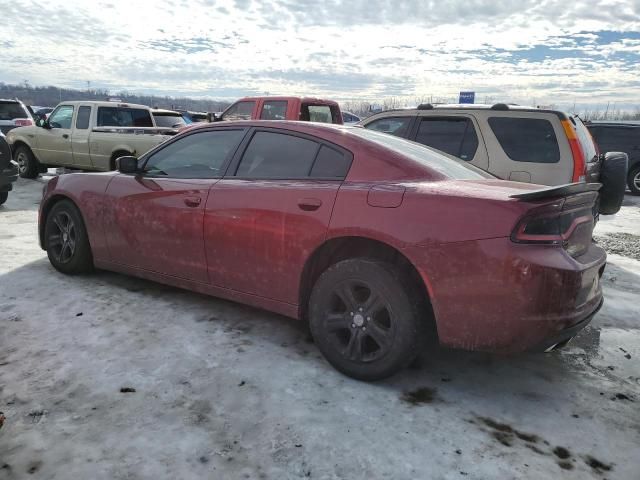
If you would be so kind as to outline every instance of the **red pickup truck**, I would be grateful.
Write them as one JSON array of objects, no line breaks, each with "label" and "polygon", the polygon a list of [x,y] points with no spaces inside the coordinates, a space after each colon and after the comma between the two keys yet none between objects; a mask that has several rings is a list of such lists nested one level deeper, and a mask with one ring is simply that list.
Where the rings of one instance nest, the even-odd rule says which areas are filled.
[{"label": "red pickup truck", "polygon": [[333,101],[314,98],[288,97],[245,97],[235,102],[223,112],[217,120],[295,120],[339,124],[343,124],[342,115],[338,103]]}]

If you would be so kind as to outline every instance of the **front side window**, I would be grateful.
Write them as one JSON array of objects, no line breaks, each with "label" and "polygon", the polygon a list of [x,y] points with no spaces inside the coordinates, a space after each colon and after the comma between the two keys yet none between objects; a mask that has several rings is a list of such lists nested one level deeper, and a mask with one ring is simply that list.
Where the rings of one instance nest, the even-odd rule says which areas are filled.
[{"label": "front side window", "polygon": [[91,111],[91,106],[80,106],[78,112],[76,122],[76,129],[88,129]]},{"label": "front side window", "polygon": [[409,127],[411,123],[412,117],[386,117],[371,122],[364,127],[364,128],[376,131],[386,133],[405,138],[408,134]]},{"label": "front side window", "polygon": [[49,119],[49,125],[53,128],[69,129],[71,128],[73,112],[74,110],[73,106],[68,105],[64,105],[57,108],[51,115]]},{"label": "front side window", "polygon": [[291,135],[268,132],[256,132],[245,151],[236,173],[237,177],[291,179],[308,177],[318,150],[318,144],[313,141]]},{"label": "front side window", "polygon": [[262,111],[259,119],[268,120],[286,120],[287,101],[264,101]]},{"label": "front side window", "polygon": [[129,108],[123,107],[98,107],[97,127],[153,127],[153,123],[150,112],[144,109]]},{"label": "front side window", "polygon": [[252,118],[253,110],[255,105],[255,101],[242,101],[238,102],[227,109],[224,113],[222,117],[223,120],[249,120]]},{"label": "front side window", "polygon": [[545,163],[557,163],[560,159],[560,154],[557,137],[550,121],[543,119],[503,117],[490,117],[488,122],[500,145],[508,157],[512,160],[520,162]]},{"label": "front side window", "polygon": [[478,140],[474,125],[470,119],[462,117],[448,117],[442,118],[437,117],[433,118],[422,118],[418,130],[415,141],[457,157],[463,160],[469,161],[474,158],[478,145]]},{"label": "front side window", "polygon": [[184,178],[219,178],[222,174],[227,159],[232,155],[244,135],[245,130],[223,130],[200,132],[189,135],[169,144],[165,147],[151,155],[145,164],[144,170],[146,174],[161,177]]}]

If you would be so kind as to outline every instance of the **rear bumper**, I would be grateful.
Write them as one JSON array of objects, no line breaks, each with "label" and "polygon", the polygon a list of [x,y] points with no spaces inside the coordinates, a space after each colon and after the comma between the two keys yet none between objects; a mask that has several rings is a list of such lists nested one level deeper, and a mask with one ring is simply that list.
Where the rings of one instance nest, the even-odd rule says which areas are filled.
[{"label": "rear bumper", "polygon": [[600,281],[606,262],[606,252],[593,243],[587,253],[578,259],[571,258],[562,248],[515,244],[507,238],[491,239],[442,245],[435,248],[412,247],[405,252],[418,268],[428,287],[435,316],[439,340],[442,345],[453,348],[494,352],[513,353],[535,350],[567,339],[586,326],[599,309],[603,299]]},{"label": "rear bumper", "polygon": [[0,192],[7,192],[12,190],[12,184],[17,181],[19,172],[18,165],[15,161],[11,161],[8,166],[4,169],[0,171]]},{"label": "rear bumper", "polygon": [[545,339],[545,340],[531,349],[532,352],[546,352],[565,344],[589,324],[600,309],[604,303],[604,299],[602,299],[595,310],[585,318],[578,323],[570,327],[566,328],[557,334]]}]

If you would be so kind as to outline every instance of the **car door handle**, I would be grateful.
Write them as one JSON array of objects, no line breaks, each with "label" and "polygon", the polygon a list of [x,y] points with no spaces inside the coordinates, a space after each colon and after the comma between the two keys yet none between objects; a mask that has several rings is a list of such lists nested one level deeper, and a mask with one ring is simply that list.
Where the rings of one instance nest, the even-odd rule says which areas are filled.
[{"label": "car door handle", "polygon": [[314,211],[318,209],[322,205],[322,201],[320,199],[312,198],[303,198],[298,201],[298,205],[301,210],[306,211]]},{"label": "car door handle", "polygon": [[62,133],[62,137],[66,139],[70,138],[69,137],[69,134],[65,134],[67,133],[63,134]]},{"label": "car door handle", "polygon": [[201,203],[201,198],[199,197],[186,197],[184,200],[185,205],[192,208],[198,207]]}]

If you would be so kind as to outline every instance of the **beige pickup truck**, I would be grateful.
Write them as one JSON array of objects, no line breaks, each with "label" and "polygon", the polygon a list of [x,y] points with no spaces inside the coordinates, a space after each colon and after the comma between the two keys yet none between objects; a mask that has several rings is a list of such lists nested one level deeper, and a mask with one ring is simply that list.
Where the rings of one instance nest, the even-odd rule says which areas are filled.
[{"label": "beige pickup truck", "polygon": [[20,176],[26,178],[34,178],[49,167],[66,167],[87,170],[107,171],[115,169],[115,159],[121,156],[139,156],[176,133],[177,129],[157,127],[151,110],[148,106],[122,103],[86,101],[61,102],[45,121],[38,121],[36,126],[21,127],[9,130],[7,140],[12,149],[14,158],[18,163]]}]

